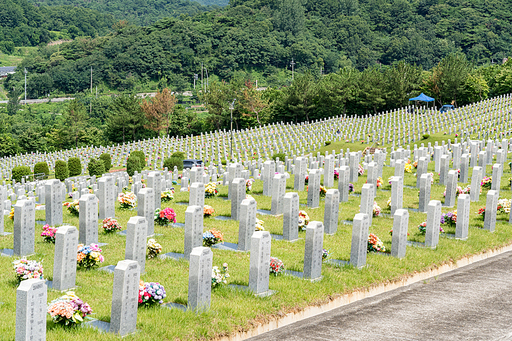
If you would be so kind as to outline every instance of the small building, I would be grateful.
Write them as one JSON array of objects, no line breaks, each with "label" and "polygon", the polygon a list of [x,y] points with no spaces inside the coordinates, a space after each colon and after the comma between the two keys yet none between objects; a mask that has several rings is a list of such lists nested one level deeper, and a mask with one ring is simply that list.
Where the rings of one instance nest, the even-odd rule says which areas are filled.
[{"label": "small building", "polygon": [[15,72],[16,66],[7,66],[3,67],[0,67],[0,78],[5,78],[10,74],[14,74]]}]

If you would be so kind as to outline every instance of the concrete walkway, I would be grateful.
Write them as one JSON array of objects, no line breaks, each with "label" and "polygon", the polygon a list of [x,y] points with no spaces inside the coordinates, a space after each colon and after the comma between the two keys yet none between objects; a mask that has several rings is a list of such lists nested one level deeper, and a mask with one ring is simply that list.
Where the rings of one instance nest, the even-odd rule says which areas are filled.
[{"label": "concrete walkway", "polygon": [[248,340],[277,340],[281,341],[292,340],[458,340],[512,340],[512,252],[508,252],[461,268],[428,280],[359,301],[260,335]]}]

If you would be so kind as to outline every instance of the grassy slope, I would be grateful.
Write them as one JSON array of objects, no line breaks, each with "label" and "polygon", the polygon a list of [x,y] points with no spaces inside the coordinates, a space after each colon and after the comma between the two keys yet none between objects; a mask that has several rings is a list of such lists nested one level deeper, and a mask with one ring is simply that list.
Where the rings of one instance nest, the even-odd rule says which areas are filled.
[{"label": "grassy slope", "polygon": [[[250,329],[252,324],[308,306],[328,301],[332,297],[383,282],[397,280],[418,271],[422,271],[465,256],[512,243],[512,230],[505,215],[499,216],[495,233],[490,233],[481,229],[483,221],[474,214],[480,207],[485,206],[485,190],[477,203],[471,203],[471,217],[468,241],[458,241],[441,237],[437,250],[407,247],[407,256],[403,260],[372,254],[368,254],[368,267],[358,270],[348,267],[341,268],[324,264],[322,272],[323,278],[320,282],[312,283],[291,277],[282,276],[270,278],[270,288],[279,292],[270,298],[256,298],[246,293],[223,288],[212,291],[212,311],[198,316],[192,313],[161,308],[139,309],[136,336],[128,336],[126,340],[149,340],[200,339],[229,334],[234,331]],[[188,262],[154,259],[146,262],[146,273],[141,277],[146,281],[157,281],[163,284],[167,291],[166,302],[186,303],[188,283]],[[109,321],[112,292],[113,275],[94,270],[77,272],[77,294],[91,305],[95,313],[94,317],[105,321]],[[12,258],[0,257],[0,271],[5,274],[0,281],[0,313],[5,323],[0,324],[0,335],[10,338],[14,337],[15,319],[15,300],[16,284],[13,280],[11,264]],[[248,285],[249,267],[249,253],[214,250],[214,265],[229,264],[230,283]],[[305,240],[292,243],[272,241],[272,255],[281,258],[288,269],[302,271]],[[324,248],[329,249],[333,258],[350,260],[351,225],[340,223],[336,235],[324,237]],[[157,241],[162,244],[164,252],[183,252],[184,229],[156,226]],[[89,328],[65,329],[48,322],[47,340],[61,340],[65,339],[86,340],[98,338],[98,332]],[[100,233],[100,242],[109,243],[103,248],[106,261],[104,265],[115,264],[124,258],[125,237]],[[36,255],[29,258],[44,260],[46,278],[52,278],[54,244],[44,243],[39,235],[42,225],[36,225]],[[238,223],[205,218],[205,229],[213,227],[222,231],[227,242],[237,242]],[[392,227],[392,219],[381,217],[374,219],[369,231],[377,234],[383,241],[388,252],[392,246],[389,231]],[[426,214],[410,212],[409,240],[421,242],[425,239],[418,231],[417,225],[426,220]],[[351,220],[358,211],[360,197],[350,196],[349,202],[340,205],[340,221]],[[188,201],[188,193],[176,192],[175,201],[162,206],[172,206],[177,211],[178,221],[183,223],[186,206],[175,203]],[[205,200],[220,215],[230,215],[230,203],[221,197]],[[266,229],[273,233],[282,234],[282,217],[259,216],[265,223]],[[270,209],[271,198],[261,196],[262,182],[255,182],[252,193],[258,202],[258,209]],[[418,207],[418,190],[404,188],[404,206],[414,208]],[[383,209],[391,193],[388,185],[378,191],[376,200]],[[319,209],[311,209],[301,206],[313,220],[323,220],[324,201]],[[124,211],[117,208],[116,214],[122,226],[126,226],[129,217],[135,215],[135,211]],[[508,199],[512,194],[506,180],[511,174],[506,166],[501,196]],[[431,198],[442,200],[444,187],[433,184]],[[0,248],[12,248],[13,241],[12,236],[0,238]],[[64,222],[78,227],[78,219],[64,211]],[[413,174],[406,174],[405,185],[414,186],[416,180]],[[385,167],[383,177],[385,185],[393,172],[393,168]],[[356,193],[360,191],[367,175],[363,175],[355,185]],[[116,335],[102,334],[101,340],[117,340]],[[5,230],[12,232],[12,222],[6,217]],[[61,294],[50,290],[48,300],[56,299]],[[300,192],[300,203],[305,205],[307,192]],[[287,191],[292,191],[293,175],[287,182]],[[227,196],[227,187],[220,186],[220,196]],[[44,219],[44,211],[37,211],[36,220]],[[454,228],[444,228],[449,233],[454,233]],[[300,232],[300,237],[305,239],[305,232]],[[488,165],[487,174],[492,171]],[[433,162],[429,170],[433,171]]]}]

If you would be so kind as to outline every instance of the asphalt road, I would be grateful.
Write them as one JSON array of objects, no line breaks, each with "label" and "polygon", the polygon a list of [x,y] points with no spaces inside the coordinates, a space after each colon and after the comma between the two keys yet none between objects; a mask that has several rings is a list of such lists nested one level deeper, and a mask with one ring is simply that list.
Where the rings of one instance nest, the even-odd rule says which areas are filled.
[{"label": "asphalt road", "polygon": [[290,325],[247,339],[252,341],[261,340],[272,341],[311,340],[315,341],[340,340],[512,340],[512,251],[502,254],[427,280],[356,302]]}]

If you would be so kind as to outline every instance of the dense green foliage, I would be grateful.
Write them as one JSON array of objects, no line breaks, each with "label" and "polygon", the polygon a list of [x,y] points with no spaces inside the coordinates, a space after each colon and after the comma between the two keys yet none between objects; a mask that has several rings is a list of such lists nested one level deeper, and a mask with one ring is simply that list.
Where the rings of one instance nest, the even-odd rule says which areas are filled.
[{"label": "dense green foliage", "polygon": [[[110,1],[98,0],[87,1],[79,0],[30,0],[38,5],[57,6],[63,6],[68,5],[76,7],[83,7],[111,15],[117,20],[126,20],[134,24],[145,26],[153,23],[160,19],[167,17],[176,17],[182,14],[192,15],[213,9],[213,7],[202,5],[198,2],[186,0],[148,0],[144,1],[128,0],[108,0]],[[213,2],[207,5],[215,5],[214,0]]]},{"label": "dense green foliage", "polygon": [[127,172],[129,176],[133,176],[135,172],[136,171],[140,173],[143,169],[143,165],[138,157],[134,155],[130,154],[130,155],[127,159]]},{"label": "dense green foliage", "polygon": [[172,157],[178,158],[184,160],[186,157],[185,153],[180,151],[178,151],[174,152],[171,156]]},{"label": "dense green foliage", "polygon": [[82,168],[80,159],[75,157],[72,157],[68,159],[68,164],[69,176],[72,177],[79,176],[82,172]]},{"label": "dense green foliage", "polygon": [[49,173],[49,168],[47,162],[39,162],[34,165],[34,175],[44,173],[45,175],[45,177],[43,178],[47,179],[50,172]]},{"label": "dense green foliage", "polygon": [[69,173],[68,166],[66,162],[61,160],[57,160],[55,163],[55,178],[61,180],[59,181],[64,181],[65,179],[69,177]]},{"label": "dense green foliage", "polygon": [[27,0],[2,0],[0,3],[0,52],[10,54],[14,52],[14,46],[35,46],[59,39],[73,39],[79,36],[88,36],[93,37],[106,34],[114,22],[112,16],[88,9],[79,7],[65,6],[47,7],[49,6],[37,7]]},{"label": "dense green foliage", "polygon": [[171,158],[166,158],[164,161],[164,168],[166,167],[169,171],[173,171],[175,166],[176,166],[178,170],[183,170],[183,160],[182,158],[174,157],[169,157]]},{"label": "dense green foliage", "polygon": [[104,171],[106,172],[110,172],[108,171],[112,168],[111,161],[111,155],[107,153],[102,153],[99,158],[104,164]]},{"label": "dense green foliage", "polygon": [[17,182],[21,182],[22,177],[26,176],[31,174],[31,171],[29,167],[25,166],[17,166],[12,169],[12,179],[13,179]]},{"label": "dense green foliage", "polygon": [[284,162],[286,156],[285,153],[276,153],[271,156],[271,159],[275,161],[278,157],[279,159],[279,161]]},{"label": "dense green foliage", "polygon": [[92,158],[89,162],[87,167],[89,175],[92,176],[96,176],[98,177],[104,174],[105,172],[104,162],[100,159]]}]

